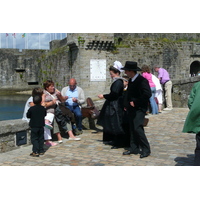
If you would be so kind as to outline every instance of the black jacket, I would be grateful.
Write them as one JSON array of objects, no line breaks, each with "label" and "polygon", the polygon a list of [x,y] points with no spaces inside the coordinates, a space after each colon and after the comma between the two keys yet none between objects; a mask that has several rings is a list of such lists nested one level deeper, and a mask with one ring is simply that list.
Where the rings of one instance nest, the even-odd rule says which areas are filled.
[{"label": "black jacket", "polygon": [[29,126],[32,128],[36,128],[43,127],[45,124],[45,119],[44,119],[46,115],[46,113],[47,113],[45,108],[43,106],[39,105],[36,105],[31,107],[30,106],[29,111],[28,109],[26,116],[27,114],[27,118],[30,118]]},{"label": "black jacket", "polygon": [[132,82],[131,83],[131,79],[129,80],[128,87],[125,97],[124,101],[124,105],[127,109],[131,109],[134,108],[130,106],[130,102],[134,101],[135,107],[134,109],[141,109],[145,111],[146,111],[148,107],[149,99],[151,96],[152,95],[150,87],[147,79],[146,79],[142,76],[139,74],[137,78]]}]

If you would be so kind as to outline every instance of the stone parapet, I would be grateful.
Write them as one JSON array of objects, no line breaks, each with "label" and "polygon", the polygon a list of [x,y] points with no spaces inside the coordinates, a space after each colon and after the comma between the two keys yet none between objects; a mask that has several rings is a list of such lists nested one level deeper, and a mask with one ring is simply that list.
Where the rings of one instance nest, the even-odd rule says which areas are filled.
[{"label": "stone parapet", "polygon": [[[14,120],[8,120],[0,121],[0,153],[10,151],[15,149],[20,148],[21,145],[29,145],[31,144],[30,137],[30,131],[29,126],[27,122],[22,120],[23,119],[18,119]],[[83,120],[83,126],[87,129],[95,129],[96,120],[86,118],[84,119]],[[96,110],[101,110],[104,100],[96,100],[98,101],[94,101],[95,107],[98,109]],[[85,103],[83,106],[87,106]]]},{"label": "stone parapet", "polygon": [[200,76],[195,76],[197,77],[191,77],[180,80],[172,80],[172,99],[173,107],[186,108],[188,107],[188,98],[190,94],[191,90],[193,86],[196,82],[200,81]]},{"label": "stone parapet", "polygon": [[10,120],[0,121],[0,152],[4,152],[16,149],[20,147],[22,145],[29,145],[30,143],[30,135],[29,126],[27,122],[20,119],[15,119],[17,120]]}]

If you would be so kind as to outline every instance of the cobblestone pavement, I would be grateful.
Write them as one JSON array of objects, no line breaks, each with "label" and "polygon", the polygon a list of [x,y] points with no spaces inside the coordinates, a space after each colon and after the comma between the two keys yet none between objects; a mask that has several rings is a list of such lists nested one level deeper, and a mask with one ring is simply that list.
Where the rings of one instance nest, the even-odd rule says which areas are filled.
[{"label": "cobblestone pavement", "polygon": [[188,108],[175,108],[171,111],[164,111],[158,115],[148,115],[149,119],[149,123],[147,127],[145,127],[146,134],[151,146],[151,155],[146,158],[140,159],[138,155],[123,156],[124,148],[115,149],[111,149],[111,146],[102,144],[102,131],[88,130],[84,130],[84,133],[80,136],[82,140],[80,141],[69,141],[65,138],[63,143],[53,147],[48,148],[43,156],[37,157],[33,157],[29,156],[32,146],[22,147],[18,149],[0,154],[0,166],[192,166],[194,158],[194,151],[196,143],[195,140],[195,134],[182,133],[183,124],[188,112]]}]

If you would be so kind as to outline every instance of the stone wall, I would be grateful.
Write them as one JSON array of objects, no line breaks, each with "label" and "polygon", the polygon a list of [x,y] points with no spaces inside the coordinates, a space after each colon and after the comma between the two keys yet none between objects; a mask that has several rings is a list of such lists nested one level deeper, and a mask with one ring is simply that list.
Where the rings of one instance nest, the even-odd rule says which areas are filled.
[{"label": "stone wall", "polygon": [[18,120],[10,120],[0,121],[0,152],[4,152],[16,149],[20,147],[19,143],[17,142],[22,138],[17,138],[17,134],[22,133],[24,132],[26,136],[26,143],[22,145],[29,145],[31,144],[30,139],[30,132],[29,127],[27,122],[20,119],[16,119]]},{"label": "stone wall", "polygon": [[191,77],[186,79],[178,80],[173,80],[172,97],[173,107],[182,107],[187,108],[188,106],[188,98],[190,94],[191,90],[193,86],[196,82],[200,81],[200,76],[195,76],[197,77]]},{"label": "stone wall", "polygon": [[[109,92],[111,81],[108,69],[110,65],[113,65],[114,61],[119,60],[124,65],[127,60],[133,60],[138,62],[139,68],[144,64],[149,65],[152,69],[152,73],[156,74],[153,70],[153,65],[158,64],[169,71],[171,79],[178,81],[184,79],[188,80],[188,89],[184,89],[188,95],[193,81],[189,79],[192,64],[200,62],[200,47],[199,42],[200,34],[191,34],[187,33],[175,34],[138,33],[125,34],[119,33],[72,33],[62,40],[55,40],[50,42],[50,50],[24,50],[21,52],[15,49],[0,49],[0,88],[5,90],[9,89],[28,90],[36,86],[42,86],[42,83],[47,79],[52,79],[55,83],[57,88],[60,90],[68,84],[68,80],[72,77],[77,79],[78,85],[84,89],[86,97],[90,97],[94,100],[96,100],[98,94]],[[105,81],[90,81],[90,59],[105,59],[107,68]],[[20,69],[24,69],[25,70],[20,72]],[[184,102],[180,104],[184,105]]]},{"label": "stone wall", "polygon": [[[29,126],[27,122],[21,119],[16,119],[18,120],[10,120],[0,121],[0,153],[20,148],[21,145],[25,146],[31,144],[30,135],[30,130]],[[84,118],[82,122],[83,127],[86,129],[91,129],[95,130],[96,128],[96,119],[88,118]],[[97,100],[99,101],[95,101],[94,104],[97,110],[101,110],[102,106],[103,106],[104,100]],[[87,107],[86,103],[82,106]],[[52,137],[53,139],[53,134]]]},{"label": "stone wall", "polygon": [[[153,74],[158,75],[153,70],[153,65],[158,64],[168,70],[169,73],[172,80],[178,80],[190,78],[190,67],[193,62],[200,61],[198,40],[200,35],[198,34],[127,34],[93,34],[70,34],[68,37],[70,45],[76,50],[73,62],[72,63],[72,75],[79,80],[79,85],[81,85],[85,91],[87,95],[94,99],[100,93],[105,93],[109,92],[109,86],[111,82],[108,70],[109,66],[113,64],[115,60],[119,60],[124,65],[127,60],[134,60],[138,62],[139,68],[144,64],[150,65]],[[89,80],[90,72],[90,59],[106,59],[107,69],[107,75],[106,82],[92,82]],[[113,41],[115,48],[110,50],[94,48],[98,41]],[[192,85],[188,82],[189,86],[188,87],[187,93],[189,93]],[[92,47],[92,43],[94,43],[94,47]]]},{"label": "stone wall", "polygon": [[39,67],[37,59],[43,53],[47,51],[41,50],[24,50],[20,52],[18,49],[0,49],[0,67],[1,65],[0,72],[0,86],[1,90],[28,90],[33,88],[32,84],[30,83],[34,83],[38,81],[37,76],[38,78],[39,72]]}]

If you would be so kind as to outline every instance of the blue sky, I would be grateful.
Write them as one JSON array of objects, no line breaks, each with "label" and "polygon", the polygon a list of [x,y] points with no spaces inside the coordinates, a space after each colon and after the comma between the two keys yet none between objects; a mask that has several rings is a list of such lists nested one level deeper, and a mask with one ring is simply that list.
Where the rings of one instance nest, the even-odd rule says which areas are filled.
[{"label": "blue sky", "polygon": [[66,37],[66,33],[26,33],[25,32],[25,37],[21,37],[24,33],[0,33],[0,48],[8,48],[27,49],[49,49],[49,42],[53,40],[57,40],[62,39]]}]

